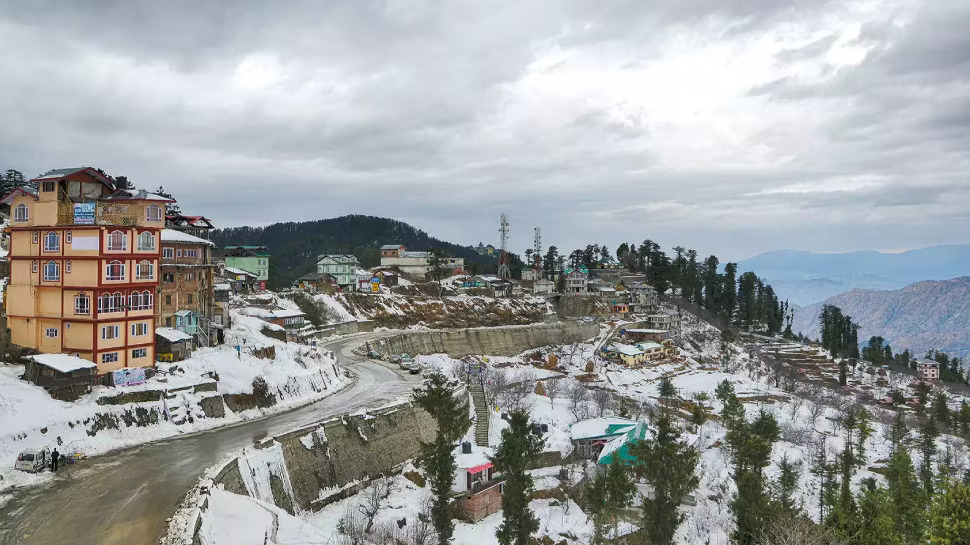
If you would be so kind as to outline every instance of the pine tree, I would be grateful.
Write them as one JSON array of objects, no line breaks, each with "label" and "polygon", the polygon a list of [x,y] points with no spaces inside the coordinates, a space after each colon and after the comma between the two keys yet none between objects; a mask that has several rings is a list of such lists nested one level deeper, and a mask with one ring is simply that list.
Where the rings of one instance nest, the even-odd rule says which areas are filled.
[{"label": "pine tree", "polygon": [[608,536],[606,530],[611,523],[615,524],[618,513],[630,505],[636,492],[636,488],[631,478],[629,468],[619,463],[612,463],[603,470],[599,470],[590,482],[585,492],[588,513],[594,526],[593,545],[599,545],[604,543]]},{"label": "pine tree", "polygon": [[[740,545],[749,545],[753,544],[771,516],[770,496],[765,482],[764,469],[769,465],[772,446],[779,438],[780,430],[776,420],[771,414],[761,410],[757,418],[749,423],[742,417],[733,416],[725,421],[728,428],[726,439],[734,461],[735,469],[734,473],[737,489],[737,494],[731,503],[736,522],[736,528],[733,538]],[[728,412],[728,406],[734,406],[737,400],[735,395],[726,404],[724,412]],[[736,413],[737,409],[732,408],[731,412]]]},{"label": "pine tree", "polygon": [[891,452],[894,452],[901,447],[905,448],[905,444],[908,437],[908,431],[903,413],[901,411],[897,411],[888,433],[888,438],[891,448]]},{"label": "pine tree", "polygon": [[863,490],[858,499],[859,506],[857,515],[846,522],[846,527],[840,532],[845,541],[846,545],[905,545],[906,543],[898,527],[892,503],[886,490],[877,488],[870,490]]},{"label": "pine tree", "polygon": [[907,543],[915,542],[923,533],[923,525],[924,494],[917,479],[915,470],[907,448],[900,446],[895,449],[886,468],[886,478],[890,500],[894,506],[893,510],[897,518],[900,530],[906,539]]},{"label": "pine tree", "polygon": [[437,429],[434,440],[429,443],[422,442],[422,462],[425,467],[431,486],[432,497],[431,515],[432,523],[438,535],[438,544],[450,544],[453,534],[454,528],[450,503],[451,489],[456,469],[454,446],[472,424],[466,406],[455,397],[445,378],[440,374],[435,373],[427,377],[421,387],[414,392],[415,403],[429,414],[436,421]]},{"label": "pine tree", "polygon": [[728,380],[724,378],[715,389],[715,398],[725,404],[729,398],[735,395],[735,390],[732,383]]},{"label": "pine tree", "polygon": [[960,432],[965,436],[970,437],[970,405],[966,400],[962,400],[958,418],[960,426]]},{"label": "pine tree", "polygon": [[700,482],[694,472],[700,455],[697,449],[681,441],[681,432],[673,424],[669,415],[662,412],[655,422],[652,439],[637,442],[630,447],[630,453],[635,458],[634,472],[637,477],[643,479],[653,487],[654,499],[643,499],[643,524],[652,545],[666,545],[672,542],[673,536],[684,517],[678,510],[682,498],[692,492]]},{"label": "pine tree", "polygon": [[948,400],[946,395],[943,391],[939,391],[934,398],[932,411],[933,410],[934,419],[944,426],[948,426],[950,422],[951,417],[947,402]]},{"label": "pine tree", "polygon": [[722,303],[720,306],[720,313],[724,321],[728,323],[732,323],[737,305],[737,263],[726,263],[725,270],[722,281]]},{"label": "pine tree", "polygon": [[865,463],[866,459],[866,451],[865,442],[872,436],[873,430],[870,421],[870,416],[867,410],[863,406],[857,413],[857,434],[856,438],[857,442],[857,448],[856,460],[860,465]]},{"label": "pine tree", "polygon": [[658,393],[661,398],[675,398],[677,395],[677,390],[673,384],[672,380],[669,376],[665,375],[660,380],[658,387]]},{"label": "pine tree", "polygon": [[799,507],[795,504],[794,495],[798,488],[799,476],[799,466],[789,461],[786,455],[778,464],[779,476],[775,484],[775,496],[774,500],[783,511],[788,514],[797,514]]},{"label": "pine tree", "polygon": [[933,418],[929,418],[919,429],[919,437],[917,443],[917,447],[920,451],[921,461],[919,474],[924,489],[928,498],[933,495],[933,479],[934,475],[932,467],[933,459],[937,452],[936,439],[939,435],[939,431]]},{"label": "pine tree", "polygon": [[502,441],[493,459],[496,469],[503,474],[505,480],[502,498],[503,521],[495,534],[502,545],[526,545],[531,537],[539,528],[539,521],[529,508],[533,486],[533,479],[528,470],[542,450],[543,440],[530,432],[532,427],[527,412],[518,409],[509,414],[509,426],[502,431]]},{"label": "pine tree", "polygon": [[955,481],[950,481],[933,500],[929,512],[929,521],[927,531],[927,539],[931,545],[967,545],[970,541],[970,485]]}]

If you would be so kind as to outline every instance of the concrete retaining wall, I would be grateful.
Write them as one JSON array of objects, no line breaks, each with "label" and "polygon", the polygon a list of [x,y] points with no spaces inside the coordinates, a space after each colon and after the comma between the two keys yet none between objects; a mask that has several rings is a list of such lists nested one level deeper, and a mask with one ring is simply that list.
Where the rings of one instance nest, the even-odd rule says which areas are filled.
[{"label": "concrete retaining wall", "polygon": [[343,335],[361,332],[372,332],[375,328],[374,322],[370,321],[358,321],[354,321],[342,322],[321,327],[313,333],[313,337],[320,339],[326,338],[337,335]]},{"label": "concrete retaining wall", "polygon": [[[417,458],[420,453],[420,442],[432,440],[437,428],[431,416],[408,401],[362,413],[349,415],[292,431],[269,440],[280,444],[287,475],[279,475],[282,480],[288,479],[291,486],[294,505],[289,505],[288,497],[273,495],[277,505],[290,512],[315,510],[326,504],[331,496],[339,496],[342,489],[357,482],[395,471],[406,461]],[[212,479],[215,484],[222,484],[228,491],[244,495],[248,494],[239,466],[248,467],[245,463],[230,463]]]},{"label": "concrete retaining wall", "polygon": [[555,344],[563,344],[583,341],[596,336],[599,332],[599,325],[595,323],[560,322],[553,324],[549,324],[454,330],[432,331],[389,337],[376,342],[380,349],[386,353],[399,354],[403,353],[416,354],[446,353],[454,357],[462,357],[468,355],[514,356],[530,349]]}]

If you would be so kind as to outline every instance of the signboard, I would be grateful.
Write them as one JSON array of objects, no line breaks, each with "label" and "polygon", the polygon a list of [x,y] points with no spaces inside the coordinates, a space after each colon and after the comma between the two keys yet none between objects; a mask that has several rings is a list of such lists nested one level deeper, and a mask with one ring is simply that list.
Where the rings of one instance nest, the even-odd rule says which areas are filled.
[{"label": "signboard", "polygon": [[141,384],[146,381],[145,370],[144,368],[126,368],[113,371],[113,384],[116,386],[131,386]]},{"label": "signboard", "polygon": [[96,203],[93,202],[89,203],[74,203],[74,224],[95,224],[95,215]]},{"label": "signboard", "polygon": [[374,293],[379,293],[380,289],[380,278],[375,276],[371,279],[370,284],[371,282],[371,292]]}]

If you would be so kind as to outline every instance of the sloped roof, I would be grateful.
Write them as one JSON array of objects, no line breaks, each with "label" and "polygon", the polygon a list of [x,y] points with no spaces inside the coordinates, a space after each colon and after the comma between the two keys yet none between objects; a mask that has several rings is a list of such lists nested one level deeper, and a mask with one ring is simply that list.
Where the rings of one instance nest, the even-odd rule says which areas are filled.
[{"label": "sloped roof", "polygon": [[14,189],[7,194],[1,199],[0,198],[0,203],[9,205],[12,201],[18,194],[22,194],[33,197],[37,198],[37,192],[29,187],[25,186]]},{"label": "sloped roof", "polygon": [[570,433],[572,440],[577,440],[601,438],[613,437],[624,433],[636,426],[637,421],[616,417],[604,417],[585,420],[575,423],[570,426]]},{"label": "sloped roof", "polygon": [[640,422],[626,432],[608,442],[603,448],[597,461],[598,464],[605,465],[619,461],[626,462],[633,462],[634,458],[629,454],[629,445],[633,442],[646,439],[646,423]]},{"label": "sloped roof", "polygon": [[155,329],[156,336],[159,336],[170,342],[179,342],[192,339],[192,336],[173,328],[159,327]]},{"label": "sloped roof", "polygon": [[385,250],[398,249],[404,247],[404,245],[398,244],[389,244],[381,246],[380,250]]},{"label": "sloped roof", "polygon": [[154,193],[150,193],[144,190],[139,190],[135,192],[124,190],[119,190],[104,198],[104,200],[118,200],[133,201],[137,200],[142,201],[175,202],[175,200]]},{"label": "sloped roof", "polygon": [[255,277],[259,276],[248,271],[233,267],[227,266],[223,269],[228,273],[237,275],[242,274],[251,276],[255,278]]},{"label": "sloped roof", "polygon": [[611,347],[611,349],[609,350],[620,353],[624,355],[633,356],[639,355],[643,353],[643,350],[635,346],[624,344],[616,344]]},{"label": "sloped roof", "polygon": [[34,180],[42,180],[59,179],[84,170],[90,167],[71,167],[69,168],[53,169],[33,179]]}]

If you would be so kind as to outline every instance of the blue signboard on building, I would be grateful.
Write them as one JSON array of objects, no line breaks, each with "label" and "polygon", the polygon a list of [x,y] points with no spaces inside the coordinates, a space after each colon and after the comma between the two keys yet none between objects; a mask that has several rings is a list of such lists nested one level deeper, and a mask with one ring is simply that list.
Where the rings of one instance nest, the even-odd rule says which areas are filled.
[{"label": "blue signboard on building", "polygon": [[93,202],[89,203],[74,203],[74,224],[95,224],[95,215],[96,203]]},{"label": "blue signboard on building", "polygon": [[146,381],[145,370],[144,368],[127,368],[114,371],[113,374],[113,382],[115,386],[131,386],[141,384]]}]

